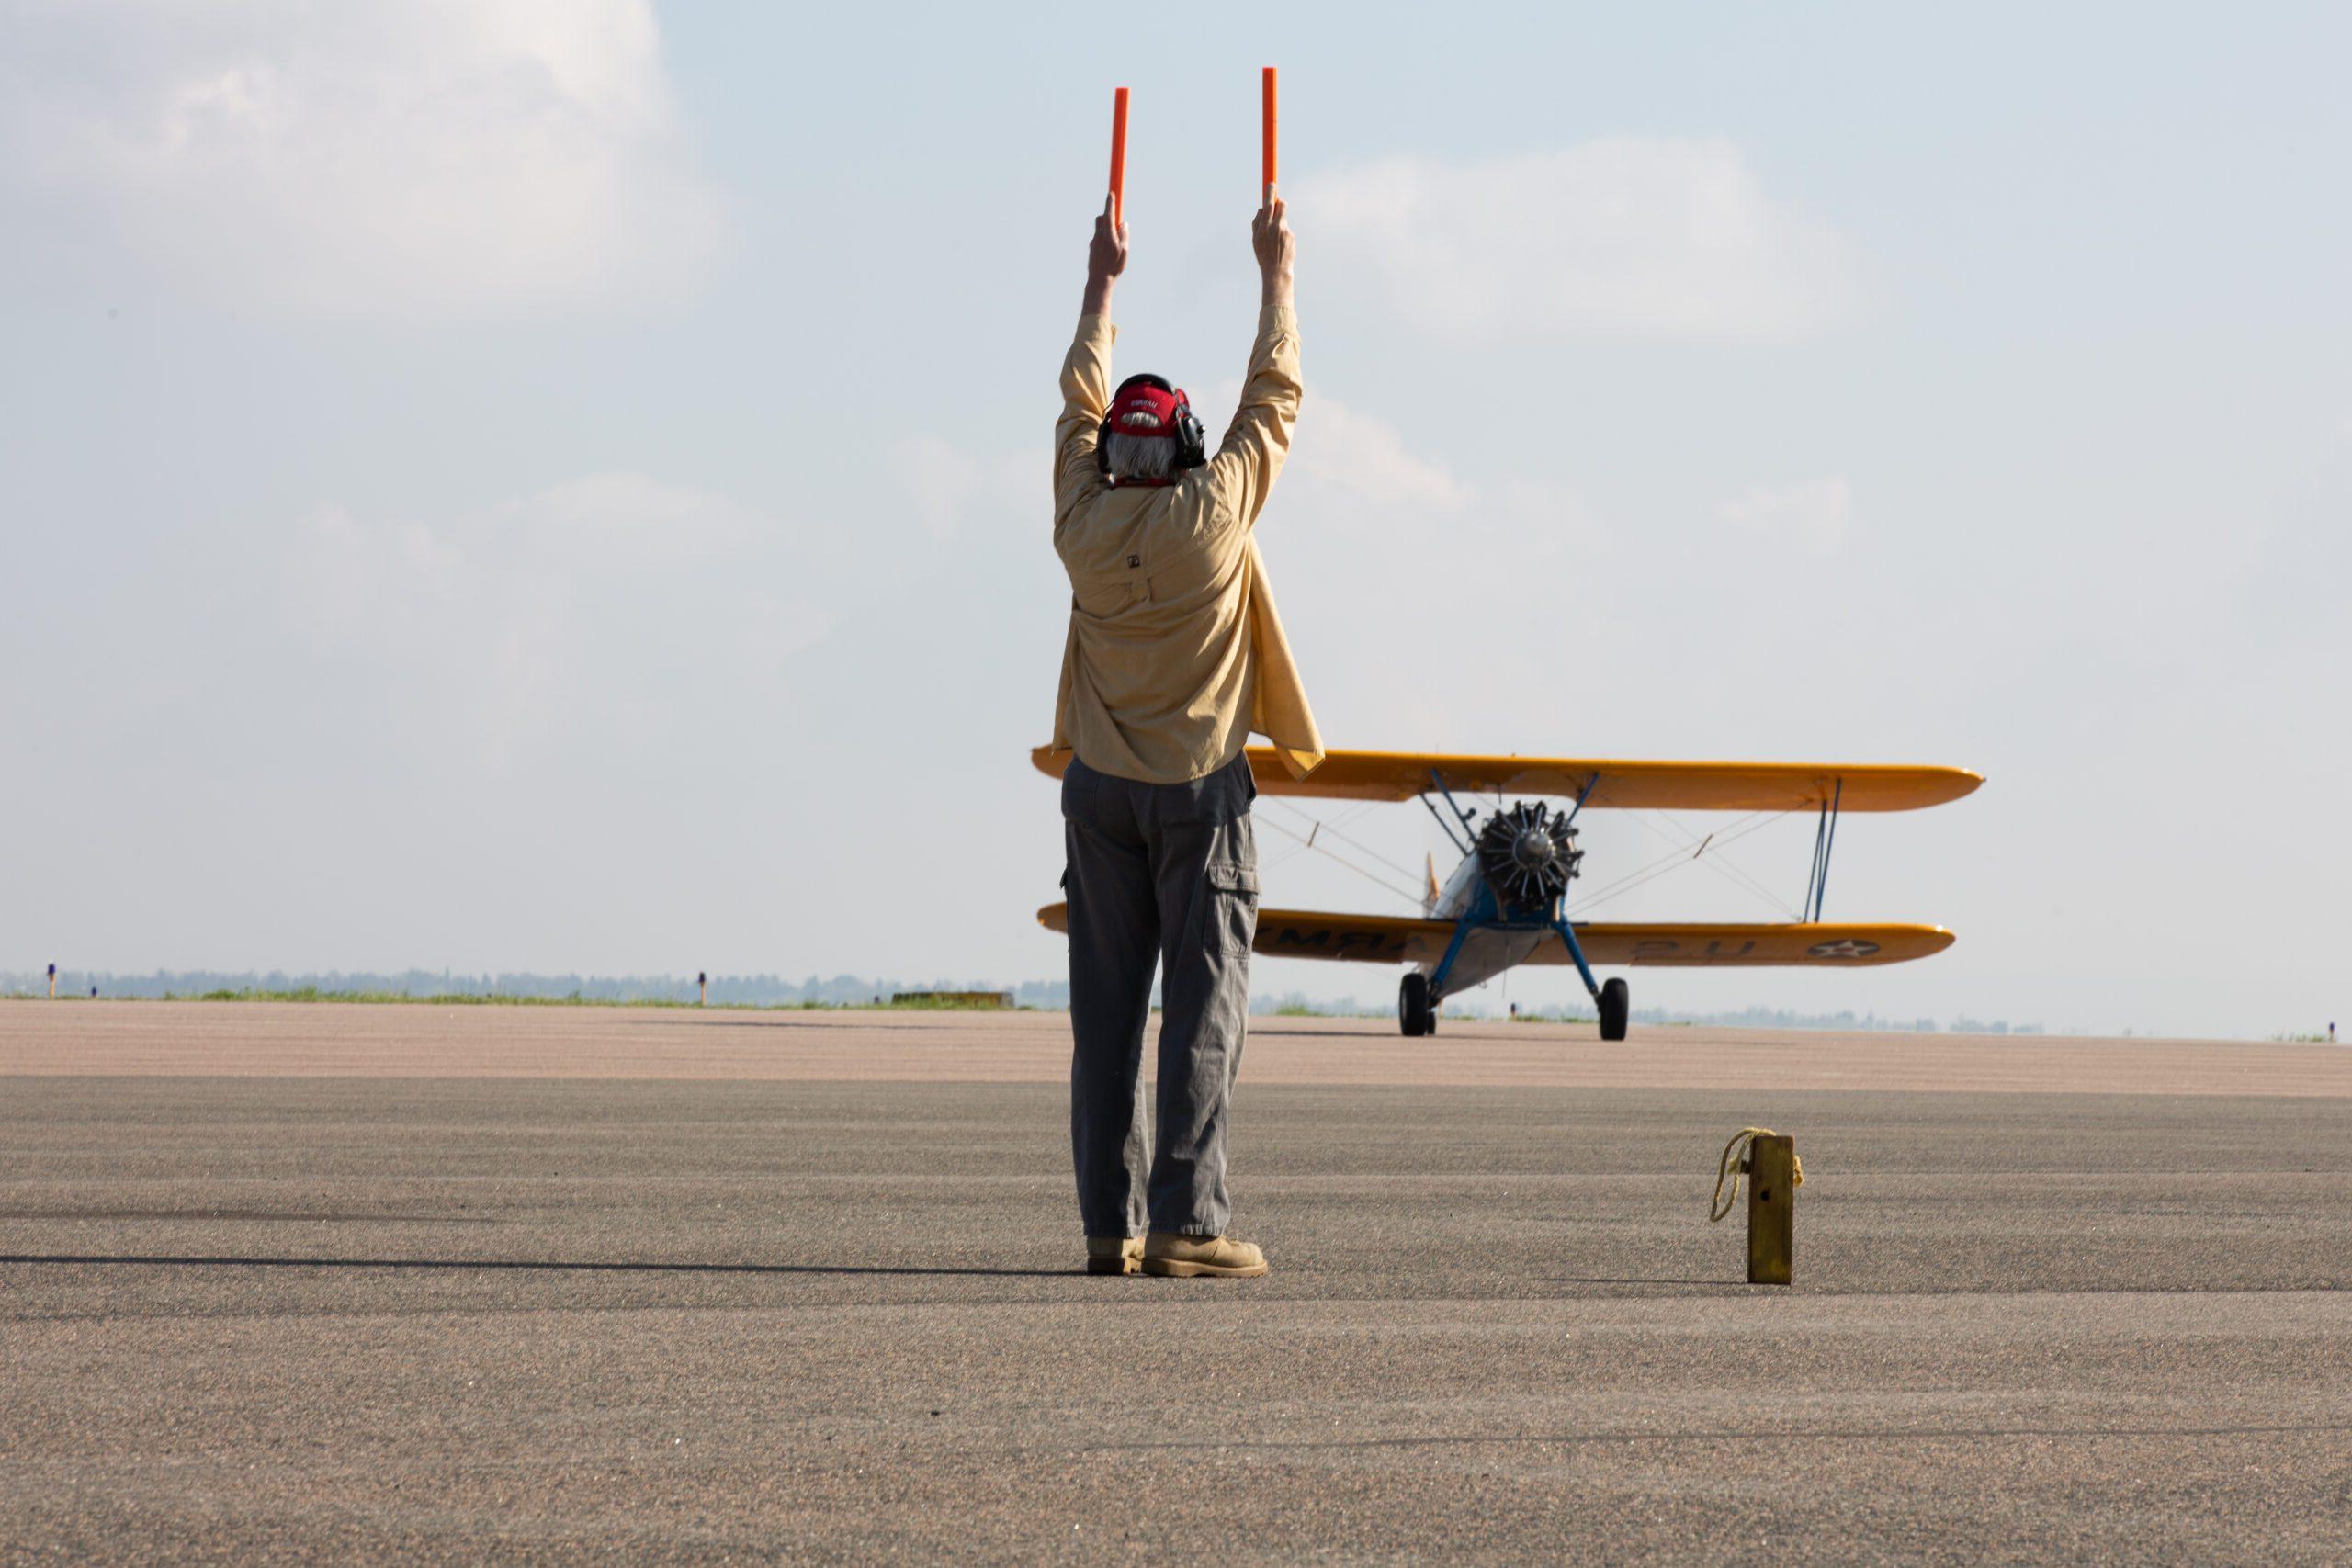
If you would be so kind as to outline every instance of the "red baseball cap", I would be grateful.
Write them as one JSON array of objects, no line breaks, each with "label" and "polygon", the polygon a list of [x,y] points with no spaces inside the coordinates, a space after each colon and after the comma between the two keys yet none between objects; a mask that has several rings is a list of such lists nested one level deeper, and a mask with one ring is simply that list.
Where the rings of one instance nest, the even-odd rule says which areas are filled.
[{"label": "red baseball cap", "polygon": [[1175,440],[1177,434],[1177,411],[1188,401],[1182,389],[1171,388],[1159,378],[1137,377],[1124,383],[1114,396],[1105,422],[1113,434]]}]

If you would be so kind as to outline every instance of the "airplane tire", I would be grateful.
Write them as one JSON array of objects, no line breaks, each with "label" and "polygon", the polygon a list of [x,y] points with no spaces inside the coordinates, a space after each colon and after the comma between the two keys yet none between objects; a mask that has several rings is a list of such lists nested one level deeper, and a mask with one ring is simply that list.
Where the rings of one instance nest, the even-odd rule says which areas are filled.
[{"label": "airplane tire", "polygon": [[1629,986],[1623,977],[1613,977],[1603,983],[1598,999],[1600,1039],[1607,1041],[1623,1041],[1627,1036],[1630,1009]]},{"label": "airplane tire", "polygon": [[1434,1015],[1430,1004],[1427,976],[1417,970],[1403,976],[1399,995],[1399,1016],[1401,1031],[1406,1037],[1418,1037],[1434,1032]]}]

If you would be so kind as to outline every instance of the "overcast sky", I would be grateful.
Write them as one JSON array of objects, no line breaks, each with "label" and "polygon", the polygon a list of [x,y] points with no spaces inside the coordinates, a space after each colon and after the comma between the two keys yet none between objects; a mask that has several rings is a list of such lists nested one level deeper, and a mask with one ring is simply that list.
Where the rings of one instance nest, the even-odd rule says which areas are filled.
[{"label": "overcast sky", "polygon": [[[1,968],[443,968],[1051,977],[1065,957],[1032,913],[1057,895],[1057,798],[1026,757],[1048,735],[1068,594],[1049,545],[1048,439],[1118,83],[1135,90],[1119,367],[1171,374],[1222,423],[1250,344],[1258,66],[1280,64],[1308,402],[1260,537],[1325,735],[1336,747],[1962,763],[1991,779],[1966,803],[1848,823],[1826,913],[1947,923],[1961,942],[1930,962],[1864,972],[1635,973],[1635,1005],[1780,1005],[2260,1036],[2352,1013],[2346,524],[2352,519],[2352,12],[2341,6],[1257,7],[1083,27],[998,7],[24,2],[0,3],[0,643]],[[1405,912],[1399,895],[1281,836],[1303,818],[1261,809],[1269,904]],[[1770,901],[1700,863],[1593,909],[1614,917],[1776,919]],[[1410,805],[1349,814],[1350,858],[1406,886],[1436,830]],[[1657,857],[1677,824],[1590,817],[1589,889]],[[1812,825],[1782,822],[1727,852],[1792,907]],[[1260,988],[1387,998],[1395,972],[1261,962]],[[1510,999],[1566,1000],[1566,974],[1520,972]]]}]

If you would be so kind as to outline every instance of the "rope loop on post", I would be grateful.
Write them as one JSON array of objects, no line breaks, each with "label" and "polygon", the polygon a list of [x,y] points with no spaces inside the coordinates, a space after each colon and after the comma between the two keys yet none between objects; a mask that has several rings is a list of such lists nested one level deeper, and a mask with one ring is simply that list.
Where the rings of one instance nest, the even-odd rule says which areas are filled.
[{"label": "rope loop on post", "polygon": [[[1736,1202],[1741,1177],[1749,1171],[1749,1146],[1758,1136],[1777,1136],[1772,1129],[1750,1126],[1742,1129],[1726,1144],[1721,1159],[1714,1192],[1711,1201],[1710,1223],[1718,1223],[1726,1217]],[[1794,1185],[1802,1187],[1804,1179],[1801,1157],[1792,1156]]]}]

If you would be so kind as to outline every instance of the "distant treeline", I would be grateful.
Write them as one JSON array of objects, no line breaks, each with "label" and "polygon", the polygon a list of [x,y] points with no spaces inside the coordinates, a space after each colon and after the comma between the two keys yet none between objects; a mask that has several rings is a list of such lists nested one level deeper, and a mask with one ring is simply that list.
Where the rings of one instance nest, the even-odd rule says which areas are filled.
[{"label": "distant treeline", "polygon": [[1980,1021],[1962,1014],[1946,1025],[1932,1018],[1906,1020],[1881,1017],[1873,1012],[1800,1013],[1786,1010],[1751,1009],[1707,1013],[1680,1012],[1668,1010],[1637,1010],[1633,1017],[1643,1021],[1734,1027],[1868,1032],[1952,1032],[1991,1034],[2041,1034],[2040,1024],[2012,1024],[2006,1021]]},{"label": "distant treeline", "polygon": [[[1856,1032],[1952,1032],[2030,1035],[2043,1032],[2039,1024],[2012,1024],[2005,1021],[1981,1021],[1963,1015],[1946,1024],[1933,1018],[1891,1019],[1870,1012],[1803,1013],[1792,1010],[1753,1007],[1738,1010],[1706,1012],[1657,1008],[1635,1010],[1632,1019],[1646,1024]],[[1392,1012],[1394,1008],[1352,1000],[1317,1001],[1295,992],[1275,997],[1256,998],[1255,1010],[1298,1014],[1383,1016]],[[1517,1018],[1541,1021],[1594,1021],[1592,1009],[1571,1006],[1522,1006]],[[1507,1017],[1506,1009],[1473,997],[1449,999],[1446,1010],[1462,1017],[1483,1018]]]},{"label": "distant treeline", "polygon": [[[145,976],[59,969],[58,995],[87,998],[94,986],[101,998],[201,997],[219,992],[315,993],[329,995],[491,997],[615,1003],[656,1002],[693,1003],[698,991],[695,976],[600,976],[516,972],[473,975],[452,971],[356,972],[158,971]],[[711,975],[708,999],[714,1005],[761,1006],[852,1005],[887,999],[904,990],[1011,990],[1017,1005],[1056,1010],[1069,1005],[1066,980],[1010,985],[955,978],[908,980],[842,976],[789,980],[777,975]],[[45,972],[0,972],[0,994],[45,996],[49,986]]]},{"label": "distant treeline", "polygon": [[[694,976],[602,976],[527,973],[463,974],[453,971],[356,972],[160,971],[143,976],[60,969],[58,995],[86,998],[94,986],[101,998],[197,998],[220,993],[306,993],[344,998],[373,996],[502,998],[602,1003],[694,1003],[697,992]],[[851,1006],[888,1000],[900,991],[1011,991],[1018,1006],[1047,1010],[1067,1009],[1069,990],[1066,980],[1002,983],[956,978],[907,980],[843,975],[791,981],[778,975],[711,976],[708,1001],[720,1006]],[[1760,1007],[1705,1013],[1667,1009],[1638,1010],[1632,1016],[1643,1023],[1802,1030],[2039,1034],[2041,1026],[1959,1017],[1945,1024],[1932,1018],[1893,1019],[1868,1012],[1806,1013]],[[1253,997],[1252,1012],[1385,1017],[1394,1007],[1351,998],[1313,998],[1295,992]],[[0,971],[0,995],[46,995],[46,974]],[[1571,1007],[1521,1008],[1524,1019],[1590,1019],[1590,1011]],[[1504,1009],[1461,997],[1447,1004],[1457,1016],[1500,1017]]]}]

